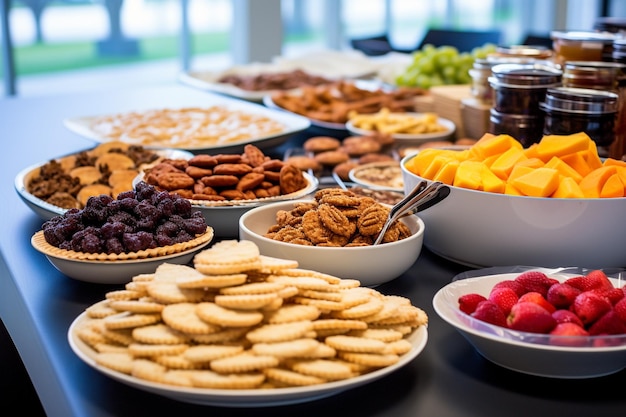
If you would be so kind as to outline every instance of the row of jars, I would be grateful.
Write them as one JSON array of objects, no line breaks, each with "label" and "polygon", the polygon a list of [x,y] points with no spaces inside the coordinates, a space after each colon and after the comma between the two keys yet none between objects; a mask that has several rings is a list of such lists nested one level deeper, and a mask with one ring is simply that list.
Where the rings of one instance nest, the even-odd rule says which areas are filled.
[{"label": "row of jars", "polygon": [[[493,134],[505,133],[515,137],[526,147],[540,140],[543,135],[550,134],[564,135],[584,131],[595,141],[601,156],[621,157],[623,150],[617,150],[618,155],[612,155],[611,147],[616,140],[622,118],[623,99],[626,83],[626,64],[618,62],[592,61],[566,61],[561,65],[538,54],[552,51],[520,46],[526,54],[514,57],[503,55],[492,56],[485,60],[478,60],[470,73],[473,79],[472,92],[475,98],[491,104],[489,130]],[[486,83],[480,79],[486,75]]]}]

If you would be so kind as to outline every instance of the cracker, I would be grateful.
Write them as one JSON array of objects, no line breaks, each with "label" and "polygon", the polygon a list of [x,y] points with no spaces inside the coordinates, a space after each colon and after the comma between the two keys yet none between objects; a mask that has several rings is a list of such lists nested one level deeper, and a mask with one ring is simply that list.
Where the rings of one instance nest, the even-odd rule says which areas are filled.
[{"label": "cracker", "polygon": [[133,367],[134,362],[133,357],[130,353],[126,352],[104,352],[98,353],[95,357],[95,362],[100,365],[107,368],[126,374],[131,374]]},{"label": "cracker", "polygon": [[152,359],[157,363],[160,364],[170,369],[182,370],[205,369],[209,367],[208,363],[193,362],[186,358],[183,353],[174,355],[164,355],[156,356]]},{"label": "cracker", "polygon": [[159,322],[161,318],[160,314],[138,314],[127,312],[123,312],[106,317],[103,319],[105,327],[110,329],[131,328],[143,326]]},{"label": "cracker", "polygon": [[194,345],[196,346],[191,346],[182,354],[185,358],[193,362],[209,362],[213,360],[235,355],[243,352],[244,348],[241,346],[215,345]]},{"label": "cracker", "polygon": [[349,378],[355,376],[355,374],[350,367],[343,363],[327,359],[317,359],[313,360],[298,361],[292,366],[292,370],[307,375],[314,376],[328,380],[340,380]]},{"label": "cracker", "polygon": [[313,321],[313,330],[320,330],[339,329],[354,330],[362,330],[367,329],[368,325],[364,322],[359,320],[343,319],[334,319],[331,318],[327,319],[321,319]]},{"label": "cracker", "polygon": [[220,289],[218,293],[222,294],[230,295],[251,294],[277,293],[282,289],[286,287],[282,284],[269,282],[255,282],[241,285],[232,284],[234,285],[229,287]]},{"label": "cracker", "polygon": [[164,307],[164,305],[160,303],[142,300],[111,300],[110,307],[118,311],[126,311],[136,313],[157,313],[161,312]]},{"label": "cracker", "polygon": [[196,305],[196,314],[203,320],[209,323],[217,325],[233,327],[246,327],[253,326],[259,323],[263,320],[263,314],[257,311],[239,311],[223,307],[211,302],[203,302]]},{"label": "cracker", "polygon": [[[239,328],[235,327],[233,328],[229,328],[209,334],[205,334],[191,335],[191,337],[194,342],[206,344],[229,343],[233,343],[239,340],[246,334],[250,327],[243,327]],[[248,343],[244,338],[243,342]]]},{"label": "cracker", "polygon": [[235,355],[213,360],[210,364],[211,370],[222,374],[239,373],[243,373],[260,370],[267,368],[278,366],[279,360],[276,356],[254,354],[248,351],[243,352]]},{"label": "cracker", "polygon": [[224,389],[250,389],[259,387],[265,381],[265,375],[261,373],[246,373],[226,375],[222,375],[218,373],[206,370],[191,374],[191,379],[194,386],[201,388]]},{"label": "cracker", "polygon": [[112,188],[107,185],[95,183],[93,184],[87,185],[81,188],[77,194],[76,199],[85,207],[88,199],[93,196],[106,195],[112,196]]},{"label": "cracker", "polygon": [[181,344],[189,342],[189,337],[165,324],[161,323],[132,329],[132,338],[141,343],[148,344]]},{"label": "cracker", "polygon": [[[284,306],[278,310],[266,314],[266,321],[271,324],[283,323],[307,320],[316,320],[321,314],[320,310],[315,306],[294,304],[290,304]],[[314,326],[315,322],[313,322]]]},{"label": "cracker", "polygon": [[374,298],[370,298],[370,300],[365,303],[358,304],[354,306],[338,311],[334,312],[333,315],[338,318],[351,319],[364,317],[373,315],[382,310],[384,306],[383,302],[381,300]]},{"label": "cracker", "polygon": [[348,352],[342,351],[344,352],[338,352],[338,356],[346,361],[370,367],[374,367],[378,368],[392,365],[398,362],[400,358],[397,354],[384,354],[366,353]]},{"label": "cracker", "polygon": [[123,170],[135,168],[135,164],[133,160],[129,157],[121,153],[114,152],[110,152],[102,155],[97,158],[94,164],[98,170],[107,170],[111,172],[118,170]]},{"label": "cracker", "polygon": [[149,296],[161,303],[168,304],[190,302],[198,302],[204,299],[206,293],[203,289],[193,288],[181,288],[175,282],[161,281],[153,281],[146,284],[146,289]]},{"label": "cracker", "polygon": [[390,329],[366,329],[364,330],[357,330],[350,332],[350,336],[362,337],[367,338],[378,340],[388,343],[397,341],[403,339],[403,334],[398,331]]},{"label": "cracker", "polygon": [[197,276],[192,276],[180,277],[176,282],[180,288],[214,288],[218,289],[228,287],[240,285],[246,282],[247,278],[247,274],[230,274],[210,275],[200,274]]},{"label": "cracker", "polygon": [[260,264],[258,268],[261,272],[270,273],[277,273],[284,270],[289,269],[297,268],[299,264],[297,260],[290,260],[262,255],[259,256]]},{"label": "cracker", "polygon": [[282,275],[272,275],[267,278],[268,281],[282,284],[286,286],[293,286],[300,289],[304,289],[324,291],[332,291],[334,290],[333,286],[326,281],[320,278],[307,276],[301,277],[297,277]]},{"label": "cracker", "polygon": [[163,321],[172,328],[181,332],[192,335],[205,334],[217,333],[221,328],[218,323],[210,323],[204,320],[196,313],[197,309],[197,304],[193,303],[177,303],[166,306],[161,313]]},{"label": "cracker", "polygon": [[309,338],[302,338],[283,342],[269,343],[257,343],[252,345],[252,351],[258,355],[266,355],[275,356],[279,358],[300,357],[304,356],[313,351],[322,343],[315,339]]},{"label": "cracker", "polygon": [[224,240],[216,243],[210,248],[202,251],[195,255],[193,262],[196,269],[205,274],[229,274],[245,272],[247,270],[258,269],[261,264],[260,255],[258,247],[251,241]]},{"label": "cracker", "polygon": [[138,299],[144,295],[141,291],[129,290],[125,289],[123,290],[116,290],[110,291],[105,294],[106,299],[111,300],[133,300]]},{"label": "cracker", "polygon": [[386,346],[385,342],[378,340],[361,337],[341,335],[326,337],[325,343],[339,351],[343,351],[365,353],[380,353],[384,351]]},{"label": "cracker", "polygon": [[326,281],[330,284],[338,284],[341,282],[341,278],[328,274],[308,269],[298,268],[289,269],[280,271],[281,275],[296,277],[313,277],[322,279]]},{"label": "cracker", "polygon": [[102,335],[112,343],[115,343],[120,345],[127,346],[134,342],[132,335],[133,329],[129,328],[115,329],[110,329],[103,326]]},{"label": "cracker", "polygon": [[80,166],[70,170],[68,175],[79,179],[81,185],[88,185],[93,184],[99,181],[102,176],[101,171],[97,167],[93,166]]},{"label": "cracker", "polygon": [[137,378],[153,382],[157,382],[161,383],[163,381],[163,377],[167,370],[167,368],[148,359],[138,358],[140,359],[134,359],[132,365],[131,375]]},{"label": "cracker", "polygon": [[106,299],[98,302],[89,306],[85,310],[87,317],[95,319],[98,318],[103,318],[107,316],[119,313],[119,311],[110,307],[110,301]]},{"label": "cracker", "polygon": [[133,343],[128,346],[129,352],[135,357],[153,357],[165,355],[174,355],[182,353],[190,346],[186,344],[153,344]]},{"label": "cracker", "polygon": [[275,300],[283,300],[274,293],[266,293],[264,294],[246,294],[224,295],[216,295],[214,302],[218,305],[227,308],[245,310],[254,310],[265,307],[270,304]]},{"label": "cracker", "polygon": [[285,323],[263,325],[252,330],[247,333],[246,338],[253,343],[268,343],[279,342],[297,339],[304,336],[313,329],[312,321],[308,320],[301,321]]},{"label": "cracker", "polygon": [[400,355],[403,355],[411,351],[413,346],[408,340],[403,338],[403,339],[398,340],[388,343],[384,353]]},{"label": "cracker", "polygon": [[289,386],[308,386],[321,384],[327,382],[325,379],[313,376],[303,374],[290,370],[279,368],[269,368],[263,370],[263,372],[267,378],[283,383]]},{"label": "cracker", "polygon": [[196,370],[176,369],[172,369],[165,372],[162,376],[162,383],[167,384],[178,386],[192,388],[193,384],[191,376]]},{"label": "cracker", "polygon": [[91,326],[83,325],[76,329],[76,334],[80,340],[92,347],[100,343],[107,343],[108,341],[104,335]]}]

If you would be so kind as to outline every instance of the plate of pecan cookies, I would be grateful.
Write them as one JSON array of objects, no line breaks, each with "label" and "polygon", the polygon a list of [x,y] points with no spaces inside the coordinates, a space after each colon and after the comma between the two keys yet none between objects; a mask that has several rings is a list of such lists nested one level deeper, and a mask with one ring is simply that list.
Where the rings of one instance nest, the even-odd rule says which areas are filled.
[{"label": "plate of pecan cookies", "polygon": [[[361,287],[358,280],[346,279],[301,268],[292,260],[264,256],[253,242],[242,240],[223,240],[195,255],[193,266],[162,264],[152,274],[133,277],[124,289],[108,291],[102,300],[90,305],[71,324],[67,336],[71,349],[83,362],[104,375],[135,388],[185,402],[224,407],[263,407],[307,402],[330,396],[373,382],[406,366],[421,353],[427,342],[428,315],[406,297],[384,294],[374,289]],[[320,298],[320,293],[333,294],[333,300]]]}]

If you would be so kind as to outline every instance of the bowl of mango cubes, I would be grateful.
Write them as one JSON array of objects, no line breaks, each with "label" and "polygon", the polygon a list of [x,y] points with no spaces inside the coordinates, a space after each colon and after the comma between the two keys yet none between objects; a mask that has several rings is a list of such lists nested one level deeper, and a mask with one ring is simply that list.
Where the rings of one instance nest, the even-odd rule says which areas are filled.
[{"label": "bowl of mango cubes", "polygon": [[430,148],[406,156],[400,161],[405,193],[422,181],[440,181],[450,186],[450,195],[440,203],[419,213],[426,227],[423,246],[444,258],[472,267],[523,265],[550,267],[564,267],[575,266],[591,268],[625,267],[626,261],[626,162],[611,158],[600,158],[594,141],[584,131],[568,135],[545,135],[536,143],[525,148],[510,135],[485,133],[473,146],[462,150]]}]

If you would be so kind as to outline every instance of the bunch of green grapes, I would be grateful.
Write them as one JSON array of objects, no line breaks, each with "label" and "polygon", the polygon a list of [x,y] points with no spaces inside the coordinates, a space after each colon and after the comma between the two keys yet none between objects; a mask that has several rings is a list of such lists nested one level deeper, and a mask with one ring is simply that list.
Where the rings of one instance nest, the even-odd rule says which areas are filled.
[{"label": "bunch of green grapes", "polygon": [[408,86],[426,89],[439,85],[468,84],[472,81],[468,71],[472,68],[475,59],[485,59],[487,55],[496,51],[496,44],[487,43],[479,47],[474,48],[471,52],[460,52],[453,46],[442,46],[436,47],[431,44],[424,45],[421,49],[413,53],[413,61],[402,73],[397,76],[395,81],[398,86]]}]

